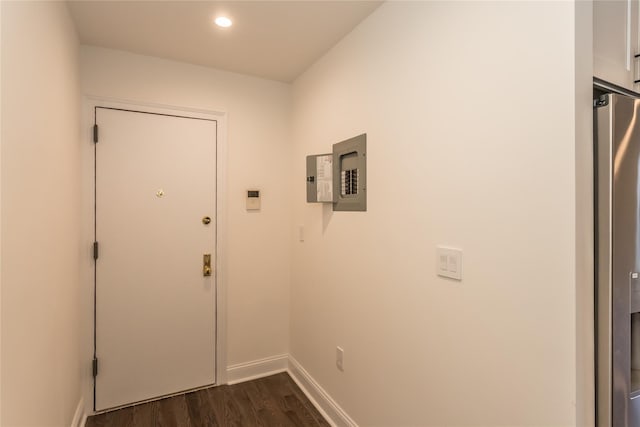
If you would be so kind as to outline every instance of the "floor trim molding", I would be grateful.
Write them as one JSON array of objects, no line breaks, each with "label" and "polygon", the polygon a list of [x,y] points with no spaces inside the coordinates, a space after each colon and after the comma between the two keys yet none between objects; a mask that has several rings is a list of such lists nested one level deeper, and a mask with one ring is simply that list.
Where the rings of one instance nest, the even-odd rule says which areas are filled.
[{"label": "floor trim molding", "polygon": [[75,411],[73,419],[70,427],[85,427],[87,419],[87,415],[84,410],[84,398],[81,396]]},{"label": "floor trim molding", "polygon": [[358,427],[357,423],[346,413],[300,364],[293,356],[289,355],[289,367],[288,371],[290,375],[304,393],[330,424],[336,427]]},{"label": "floor trim molding", "polygon": [[227,371],[227,384],[231,385],[260,378],[287,371],[289,355],[284,354],[247,362],[228,366]]}]

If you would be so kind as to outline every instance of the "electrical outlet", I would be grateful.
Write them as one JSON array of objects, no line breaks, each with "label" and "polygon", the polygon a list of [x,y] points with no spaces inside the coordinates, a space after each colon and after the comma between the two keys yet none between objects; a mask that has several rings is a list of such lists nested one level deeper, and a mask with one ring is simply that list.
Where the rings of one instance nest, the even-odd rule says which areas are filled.
[{"label": "electrical outlet", "polygon": [[344,371],[343,362],[344,351],[340,346],[336,347],[336,366],[340,371]]}]

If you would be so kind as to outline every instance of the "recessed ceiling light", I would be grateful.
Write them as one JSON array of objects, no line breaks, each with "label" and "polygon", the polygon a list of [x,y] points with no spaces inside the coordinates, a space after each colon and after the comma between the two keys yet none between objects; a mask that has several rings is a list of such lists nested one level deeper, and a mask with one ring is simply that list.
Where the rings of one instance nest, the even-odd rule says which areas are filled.
[{"label": "recessed ceiling light", "polygon": [[226,28],[231,26],[232,25],[232,21],[229,18],[222,16],[215,18],[215,24],[221,27]]}]

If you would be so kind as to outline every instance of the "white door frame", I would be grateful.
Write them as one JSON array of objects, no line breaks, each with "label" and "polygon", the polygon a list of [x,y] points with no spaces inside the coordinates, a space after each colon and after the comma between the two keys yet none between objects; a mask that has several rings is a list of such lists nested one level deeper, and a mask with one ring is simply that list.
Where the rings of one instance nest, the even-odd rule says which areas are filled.
[{"label": "white door frame", "polygon": [[83,306],[88,308],[82,310],[81,334],[83,371],[83,392],[86,414],[92,414],[94,404],[92,366],[94,343],[94,261],[92,255],[94,232],[94,155],[93,128],[95,107],[99,106],[163,114],[180,115],[217,120],[216,187],[216,252],[215,263],[216,283],[216,342],[215,354],[216,386],[227,383],[226,331],[227,271],[227,190],[227,113],[179,106],[163,105],[118,99],[90,96],[83,96],[83,115],[81,135],[82,178],[82,244],[85,249],[82,254],[81,283],[85,284],[80,295]]}]

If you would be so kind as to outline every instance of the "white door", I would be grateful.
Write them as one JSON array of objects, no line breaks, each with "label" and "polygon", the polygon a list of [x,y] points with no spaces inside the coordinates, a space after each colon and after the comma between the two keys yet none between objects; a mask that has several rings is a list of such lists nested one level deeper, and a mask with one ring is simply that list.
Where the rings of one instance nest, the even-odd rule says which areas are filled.
[{"label": "white door", "polygon": [[[104,410],[215,383],[215,311],[216,185],[216,121],[185,117],[96,107],[99,140],[96,144],[96,240],[98,244],[98,258],[96,262],[96,339],[97,375],[95,379],[95,410]],[[211,276],[205,276],[203,265],[205,253],[211,256]]]}]

